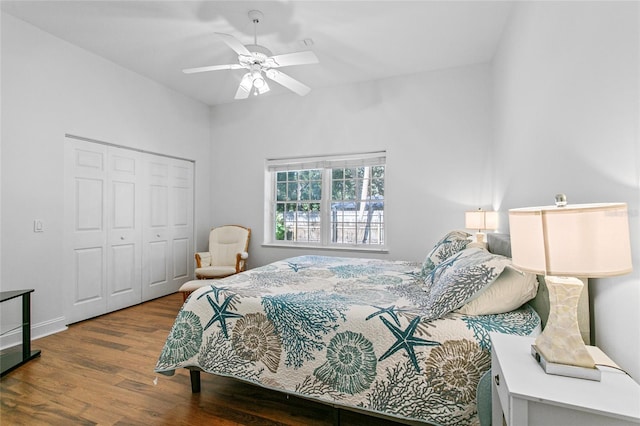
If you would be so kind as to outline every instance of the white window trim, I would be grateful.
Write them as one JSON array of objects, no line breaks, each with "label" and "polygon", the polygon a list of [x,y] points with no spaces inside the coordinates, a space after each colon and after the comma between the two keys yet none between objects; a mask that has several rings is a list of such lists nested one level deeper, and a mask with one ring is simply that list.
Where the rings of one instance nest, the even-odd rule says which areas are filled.
[{"label": "white window trim", "polygon": [[[322,226],[321,243],[297,242],[298,241],[281,242],[273,239],[274,234],[275,214],[272,204],[276,185],[276,176],[274,172],[283,171],[319,168],[323,169],[334,168],[342,168],[370,166],[385,164],[385,191],[387,175],[386,151],[377,151],[373,152],[317,156],[277,158],[265,160],[264,195],[264,233],[262,247],[269,247],[325,250],[327,250],[388,253],[388,238],[385,232],[385,244],[379,245],[330,243],[330,227]],[[330,220],[330,205],[331,201],[329,197],[323,197],[321,203],[322,223],[327,224]],[[323,195],[325,188],[331,188],[331,175],[323,170],[322,177]],[[385,217],[388,215],[385,206]],[[385,229],[388,222],[385,218]]]}]

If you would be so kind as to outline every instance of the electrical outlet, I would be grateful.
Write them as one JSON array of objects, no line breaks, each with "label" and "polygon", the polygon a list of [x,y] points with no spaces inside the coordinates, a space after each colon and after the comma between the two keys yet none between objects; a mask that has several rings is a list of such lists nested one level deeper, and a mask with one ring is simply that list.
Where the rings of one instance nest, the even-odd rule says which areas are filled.
[{"label": "electrical outlet", "polygon": [[35,219],[34,222],[34,227],[33,231],[36,232],[43,232],[44,230],[43,224],[42,220],[38,219]]}]

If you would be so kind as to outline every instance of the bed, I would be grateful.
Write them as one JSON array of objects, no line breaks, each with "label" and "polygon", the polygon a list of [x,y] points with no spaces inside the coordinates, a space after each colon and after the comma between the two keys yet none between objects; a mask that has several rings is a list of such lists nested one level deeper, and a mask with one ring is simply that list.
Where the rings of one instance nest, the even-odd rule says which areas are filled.
[{"label": "bed", "polygon": [[[542,320],[527,302],[536,295],[538,284],[535,276],[514,269],[509,257],[470,244],[469,233],[451,230],[438,241],[422,263],[399,261],[321,256],[300,256],[282,260],[220,280],[214,280],[192,293],[181,308],[157,362],[156,371],[169,376],[182,367],[191,370],[192,391],[198,392],[200,371],[243,380],[260,386],[333,405],[409,422],[444,425],[479,424],[476,391],[481,377],[490,369],[491,355],[490,331],[530,336],[539,333]],[[503,253],[508,250],[508,241],[496,244]]]}]

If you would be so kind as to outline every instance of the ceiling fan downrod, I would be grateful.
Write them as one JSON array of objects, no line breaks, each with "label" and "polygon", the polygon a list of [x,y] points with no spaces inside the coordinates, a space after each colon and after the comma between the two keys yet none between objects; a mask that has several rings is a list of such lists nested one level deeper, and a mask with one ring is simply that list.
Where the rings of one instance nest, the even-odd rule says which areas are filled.
[{"label": "ceiling fan downrod", "polygon": [[264,15],[261,11],[257,10],[252,10],[248,12],[249,19],[250,18],[254,25],[254,45],[257,45],[257,25],[263,17]]}]

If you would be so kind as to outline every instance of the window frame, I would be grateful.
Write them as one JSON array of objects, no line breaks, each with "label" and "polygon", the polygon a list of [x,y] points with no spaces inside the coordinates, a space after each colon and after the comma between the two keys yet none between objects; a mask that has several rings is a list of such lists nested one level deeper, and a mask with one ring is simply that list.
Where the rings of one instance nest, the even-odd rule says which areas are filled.
[{"label": "window frame", "polygon": [[[306,248],[338,250],[388,252],[388,238],[387,233],[388,215],[386,210],[387,176],[387,158],[386,151],[376,151],[363,153],[266,159],[265,163],[264,196],[264,235],[263,246],[268,246],[294,248]],[[365,167],[366,166],[384,166],[384,182],[385,200],[384,217],[384,244],[345,243],[331,242],[332,169]],[[321,175],[320,226],[320,242],[280,240],[275,240],[275,233],[277,193],[277,173],[284,171],[310,170],[311,169],[321,169]]]}]

